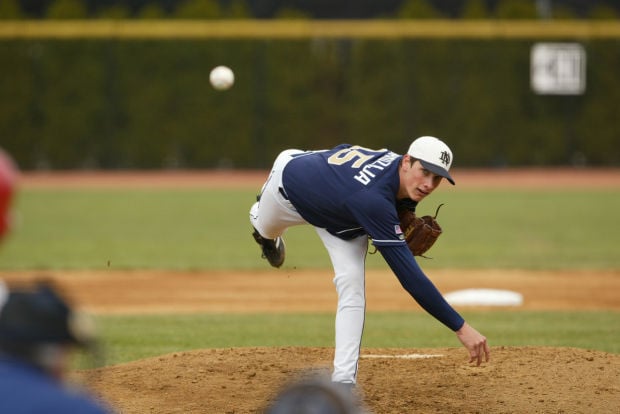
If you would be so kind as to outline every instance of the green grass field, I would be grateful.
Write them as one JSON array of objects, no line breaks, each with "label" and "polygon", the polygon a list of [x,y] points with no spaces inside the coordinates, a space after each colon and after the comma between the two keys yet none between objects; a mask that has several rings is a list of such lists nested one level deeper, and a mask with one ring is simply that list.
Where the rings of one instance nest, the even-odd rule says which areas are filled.
[{"label": "green grass field", "polygon": [[[60,190],[26,189],[20,193],[16,204],[17,226],[0,251],[0,270],[91,269],[252,269],[265,265],[257,257],[256,246],[251,238],[247,213],[255,193],[248,190],[130,190],[124,189]],[[620,269],[620,231],[617,213],[620,209],[620,193],[613,190],[579,191],[478,191],[458,189],[454,191],[438,191],[418,209],[420,214],[432,213],[439,202],[446,203],[438,217],[445,233],[432,251],[434,259],[424,262],[425,268],[616,269]],[[266,314],[250,315],[198,314],[193,315],[97,315],[96,320],[107,345],[108,363],[117,363],[177,351],[214,347],[259,346],[333,346],[333,314]],[[574,346],[620,353],[620,313],[612,311],[568,312],[499,311],[495,312],[472,312],[464,316],[490,338],[493,346],[539,345],[544,346]],[[364,347],[417,347],[460,346],[454,335],[425,313],[370,313],[367,320]],[[328,268],[329,262],[318,237],[308,225],[289,230],[286,266],[302,268]],[[367,264],[372,267],[386,267],[379,255],[370,255]]]},{"label": "green grass field", "polygon": [[[333,347],[334,315],[330,313],[308,314],[303,313],[285,314],[262,314],[208,314],[176,315],[119,315],[97,316],[96,321],[106,345],[107,364],[114,364],[186,350],[213,348],[274,346]],[[566,312],[494,311],[490,312],[463,312],[464,317],[483,332],[489,339],[491,346],[537,346],[576,347],[620,353],[620,334],[617,328],[620,322],[620,313],[608,311]],[[366,319],[363,347],[425,348],[461,346],[453,333],[424,312],[369,312]]]},{"label": "green grass field", "polygon": [[[17,228],[0,253],[0,269],[100,269],[104,268],[213,269],[251,269],[263,264],[256,259],[256,247],[251,237],[248,211],[255,192],[246,190],[98,190],[24,190],[17,201]],[[617,217],[620,206],[620,192],[612,190],[582,191],[577,194],[573,191],[480,191],[466,190],[440,191],[418,208],[421,214],[433,213],[437,204],[444,203],[439,218],[445,232],[432,250],[434,260],[423,263],[428,267],[477,268],[571,269],[620,269],[620,222]],[[311,226],[291,228],[288,233],[287,266],[329,268],[328,257]],[[386,266],[378,256],[369,258],[369,266]]]}]

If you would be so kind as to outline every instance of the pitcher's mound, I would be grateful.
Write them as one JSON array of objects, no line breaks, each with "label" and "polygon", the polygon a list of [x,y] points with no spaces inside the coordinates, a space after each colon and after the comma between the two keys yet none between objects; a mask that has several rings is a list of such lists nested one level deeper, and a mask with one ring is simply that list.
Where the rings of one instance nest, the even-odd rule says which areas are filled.
[{"label": "pitcher's mound", "polygon": [[[492,347],[492,361],[479,367],[468,364],[467,352],[462,348],[408,349],[363,349],[359,368],[358,389],[368,410],[372,413],[531,413],[535,412],[562,413],[617,413],[620,406],[620,356],[603,352],[571,348],[531,347]],[[241,348],[213,349],[176,353],[82,373],[89,384],[124,414],[163,413],[260,413],[280,388],[301,375],[329,372],[333,355],[332,348],[287,348]]]}]

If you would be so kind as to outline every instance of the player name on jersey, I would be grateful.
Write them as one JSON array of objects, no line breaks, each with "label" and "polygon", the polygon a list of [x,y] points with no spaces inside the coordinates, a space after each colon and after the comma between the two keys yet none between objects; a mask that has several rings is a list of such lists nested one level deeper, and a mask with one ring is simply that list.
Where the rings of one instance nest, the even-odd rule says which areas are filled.
[{"label": "player name on jersey", "polygon": [[400,157],[399,155],[393,152],[389,152],[377,160],[372,163],[365,165],[359,173],[354,176],[355,179],[364,185],[368,185],[376,175],[374,174],[372,170],[375,169],[382,171],[392,163],[392,162]]}]

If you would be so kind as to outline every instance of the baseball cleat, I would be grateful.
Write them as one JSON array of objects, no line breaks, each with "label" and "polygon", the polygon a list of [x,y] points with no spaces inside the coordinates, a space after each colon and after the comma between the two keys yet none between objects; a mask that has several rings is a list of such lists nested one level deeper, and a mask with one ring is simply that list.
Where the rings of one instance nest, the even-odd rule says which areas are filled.
[{"label": "baseball cleat", "polygon": [[256,242],[261,246],[262,252],[262,258],[267,259],[271,266],[278,268],[283,264],[285,257],[285,248],[283,240],[280,236],[275,239],[268,239],[261,236],[259,232],[254,228],[253,236]]}]

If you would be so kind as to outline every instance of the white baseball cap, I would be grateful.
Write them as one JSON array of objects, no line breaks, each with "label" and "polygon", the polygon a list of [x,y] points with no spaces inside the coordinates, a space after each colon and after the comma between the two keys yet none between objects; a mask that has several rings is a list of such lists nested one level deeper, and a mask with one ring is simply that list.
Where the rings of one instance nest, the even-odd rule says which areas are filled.
[{"label": "white baseball cap", "polygon": [[456,184],[449,173],[453,158],[451,150],[443,141],[431,136],[423,136],[414,140],[410,146],[407,154],[420,161],[423,167],[432,172],[447,179],[452,185]]}]

